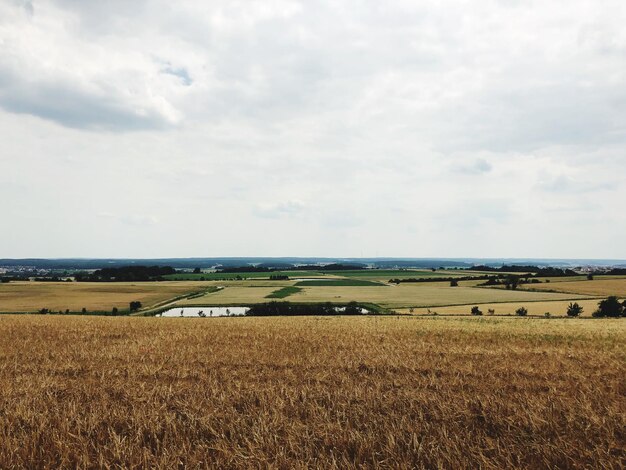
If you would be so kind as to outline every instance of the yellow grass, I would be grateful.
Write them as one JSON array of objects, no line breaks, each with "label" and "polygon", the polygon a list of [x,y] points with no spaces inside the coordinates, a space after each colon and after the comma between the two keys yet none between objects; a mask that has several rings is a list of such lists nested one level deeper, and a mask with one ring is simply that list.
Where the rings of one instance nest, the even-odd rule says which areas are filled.
[{"label": "yellow grass", "polygon": [[622,468],[626,463],[626,383],[626,322],[622,320],[556,320],[393,317],[263,318],[191,319],[13,316],[0,316],[0,468],[205,468],[486,468]]},{"label": "yellow grass", "polygon": [[598,308],[598,299],[591,300],[542,301],[534,302],[487,303],[485,304],[471,304],[455,306],[443,306],[430,309],[424,308],[415,308],[412,312],[407,308],[395,310],[400,313],[426,314],[435,312],[439,314],[465,314],[469,315],[472,307],[476,305],[480,308],[484,315],[488,315],[488,310],[493,309],[496,315],[509,314],[514,314],[517,309],[521,307],[525,307],[530,315],[544,315],[547,311],[553,316],[566,316],[567,307],[570,302],[576,302],[584,308],[582,316],[589,317]]},{"label": "yellow grass", "polygon": [[114,307],[127,309],[131,301],[137,300],[142,302],[144,306],[149,306],[174,297],[188,293],[200,291],[208,287],[209,283],[183,281],[183,282],[94,283],[72,282],[15,282],[0,284],[0,312],[29,312],[38,311],[43,308],[47,308],[53,311],[64,310],[79,311],[84,307],[91,311],[109,311]]},{"label": "yellow grass", "polygon": [[553,290],[566,293],[572,293],[585,295],[602,296],[606,297],[612,295],[622,297],[626,297],[626,278],[605,278],[598,276],[593,280],[569,281],[552,283],[532,284],[525,284],[519,287],[526,289],[547,290]]},{"label": "yellow grass", "polygon": [[238,305],[236,304],[244,305],[254,303],[269,302],[265,297],[281,287],[282,286],[276,285],[268,287],[232,286],[226,284],[224,288],[216,292],[210,293],[197,298],[177,302],[176,305]]},{"label": "yellow grass", "polygon": [[300,292],[289,297],[289,301],[312,302],[326,301],[345,302],[353,300],[365,302],[372,302],[388,308],[393,308],[413,306],[433,306],[476,303],[518,301],[555,300],[576,297],[570,294],[539,293],[518,291],[505,291],[461,286],[457,287],[450,287],[448,283],[405,283],[397,286],[381,287],[306,287]]}]

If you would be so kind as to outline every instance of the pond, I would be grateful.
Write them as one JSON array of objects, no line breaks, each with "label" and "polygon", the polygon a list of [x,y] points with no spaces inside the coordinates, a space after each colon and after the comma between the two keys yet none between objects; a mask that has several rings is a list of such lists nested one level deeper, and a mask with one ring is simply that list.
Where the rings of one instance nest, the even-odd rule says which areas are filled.
[{"label": "pond", "polygon": [[163,317],[193,317],[197,318],[204,317],[239,316],[245,315],[245,313],[250,309],[247,307],[238,307],[210,306],[205,307],[182,307],[172,308],[156,315]]},{"label": "pond", "polygon": [[[180,317],[201,318],[239,316],[244,316],[250,309],[249,307],[233,306],[204,306],[200,307],[179,307],[171,308],[155,316],[159,317],[180,318]],[[337,314],[341,314],[345,311],[346,307],[340,306],[335,306],[334,309]],[[369,310],[361,307],[358,307],[361,314],[370,314]]]}]

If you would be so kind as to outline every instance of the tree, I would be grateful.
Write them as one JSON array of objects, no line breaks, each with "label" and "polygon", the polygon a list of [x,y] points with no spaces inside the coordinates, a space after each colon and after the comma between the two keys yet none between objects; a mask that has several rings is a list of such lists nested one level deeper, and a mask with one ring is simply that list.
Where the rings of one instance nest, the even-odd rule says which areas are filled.
[{"label": "tree", "polygon": [[583,311],[583,307],[581,306],[577,303],[570,303],[567,308],[567,316],[572,317],[578,317]]},{"label": "tree", "polygon": [[520,307],[515,311],[516,315],[521,316],[526,316],[528,313],[527,309],[524,307]]},{"label": "tree", "polygon": [[112,309],[112,313],[113,315],[117,315],[118,313],[118,309],[117,307],[113,307]]},{"label": "tree", "polygon": [[589,280],[593,280],[593,274],[589,273],[587,276],[588,281]]},{"label": "tree", "polygon": [[201,269],[199,267],[195,267],[197,268],[194,268],[193,273],[195,274],[199,274],[201,273]]},{"label": "tree", "polygon": [[343,313],[346,315],[357,315],[361,314],[361,310],[358,305],[357,301],[352,301],[347,304]]},{"label": "tree", "polygon": [[471,314],[476,316],[481,315],[483,314],[481,310],[480,310],[478,306],[475,306],[471,308]]},{"label": "tree", "polygon": [[515,290],[517,287],[519,283],[519,277],[514,275],[512,275],[507,279],[507,283],[510,283],[511,289]]},{"label": "tree", "polygon": [[87,313],[87,310],[84,306],[81,311],[84,315],[85,314]]},{"label": "tree", "polygon": [[458,281],[454,279],[450,281],[450,287],[457,287],[458,285]]},{"label": "tree", "polygon": [[129,306],[131,312],[134,312],[138,310],[142,307],[142,303],[139,301],[131,301]]},{"label": "tree", "polygon": [[624,307],[618,300],[617,296],[609,296],[607,299],[600,301],[598,305],[598,310],[592,314],[595,317],[618,317],[622,315],[624,311]]}]

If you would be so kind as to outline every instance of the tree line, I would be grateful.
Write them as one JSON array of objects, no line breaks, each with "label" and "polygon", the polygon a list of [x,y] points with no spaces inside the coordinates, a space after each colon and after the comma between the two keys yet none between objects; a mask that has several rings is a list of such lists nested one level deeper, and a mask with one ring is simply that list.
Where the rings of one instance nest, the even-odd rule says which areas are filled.
[{"label": "tree line", "polygon": [[163,276],[177,273],[175,269],[169,266],[125,266],[119,267],[104,268],[97,270],[92,273],[87,273],[83,272],[75,274],[75,279],[80,282],[117,282],[154,281],[163,280]]},{"label": "tree line", "polygon": [[273,301],[266,303],[252,305],[245,315],[248,316],[317,316],[336,315],[340,314],[345,315],[362,315],[363,313],[357,302],[350,302],[345,307],[337,306],[330,302],[313,304],[295,304],[288,302],[281,302]]}]

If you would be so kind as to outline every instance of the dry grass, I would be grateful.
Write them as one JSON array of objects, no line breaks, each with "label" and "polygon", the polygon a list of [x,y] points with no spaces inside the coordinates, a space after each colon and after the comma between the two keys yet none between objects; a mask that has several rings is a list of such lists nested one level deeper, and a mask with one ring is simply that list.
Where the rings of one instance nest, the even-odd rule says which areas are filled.
[{"label": "dry grass", "polygon": [[[517,309],[521,307],[525,307],[530,315],[544,315],[547,311],[553,316],[566,316],[567,307],[572,300],[565,301],[549,301],[527,302],[493,303],[479,304],[471,304],[455,306],[446,306],[429,309],[425,308],[415,308],[412,313],[409,309],[398,309],[396,313],[403,313],[426,314],[434,312],[441,314],[465,314],[469,315],[472,307],[477,305],[486,316],[489,309],[493,309],[497,315],[508,314],[514,314]],[[591,300],[574,300],[585,309],[582,314],[583,317],[590,317],[595,310],[597,310],[599,299]]]},{"label": "dry grass", "polygon": [[196,319],[0,316],[0,468],[56,468],[60,467],[155,468],[197,467],[242,468],[497,468],[623,468],[626,463],[626,322],[622,320],[557,320],[391,317],[259,318]]},{"label": "dry grass", "polygon": [[130,301],[140,300],[144,306],[149,306],[183,294],[202,290],[212,284],[199,282],[145,282],[129,283],[125,282],[115,283],[59,282],[12,282],[7,284],[0,283],[0,312],[32,312],[47,308],[53,311],[64,310],[79,311],[84,307],[91,311],[110,311],[114,306],[120,309],[128,308]]},{"label": "dry grass", "polygon": [[[471,287],[479,281],[464,281],[457,287],[450,287],[448,283],[409,283],[386,286],[306,286],[299,292],[290,296],[287,300],[294,302],[332,302],[343,303],[351,301],[370,302],[389,308],[454,305],[459,305],[496,302],[528,302],[588,298],[580,295],[545,292],[531,292],[520,290],[509,290]],[[267,302],[266,296],[280,286],[276,284],[272,287],[252,287],[248,285],[224,283],[225,289],[205,296],[178,303],[182,305],[234,305]]]},{"label": "dry grass", "polygon": [[302,292],[293,295],[288,299],[294,302],[316,302],[323,301],[346,302],[352,300],[375,303],[385,307],[393,308],[415,306],[434,306],[476,303],[522,301],[528,302],[566,299],[580,297],[572,294],[561,294],[542,292],[512,291],[470,287],[465,284],[461,284],[457,287],[450,287],[448,283],[432,283],[409,283],[385,287],[305,287]]},{"label": "dry grass", "polygon": [[593,280],[567,281],[561,282],[538,284],[525,284],[520,286],[520,288],[542,290],[553,290],[565,293],[570,293],[586,295],[602,296],[606,297],[612,295],[620,297],[626,297],[626,278],[606,278],[598,276]]}]

